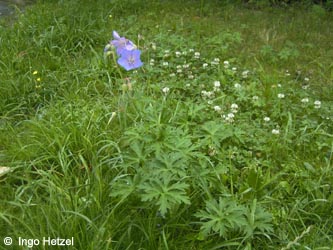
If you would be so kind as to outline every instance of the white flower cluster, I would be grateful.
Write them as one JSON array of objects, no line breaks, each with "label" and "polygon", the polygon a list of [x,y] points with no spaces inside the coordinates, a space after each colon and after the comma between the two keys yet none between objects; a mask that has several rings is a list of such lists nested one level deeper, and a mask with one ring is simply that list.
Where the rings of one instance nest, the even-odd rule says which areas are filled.
[{"label": "white flower cluster", "polygon": [[317,100],[314,102],[314,108],[319,109],[321,106],[321,101]]},{"label": "white flower cluster", "polygon": [[234,119],[235,115],[233,113],[229,113],[226,115],[222,115],[222,118],[224,118],[226,122],[231,123],[235,122],[234,121]]},{"label": "white flower cluster", "polygon": [[222,111],[222,108],[219,106],[214,106],[213,108],[215,109],[213,110],[219,113]]},{"label": "white flower cluster", "polygon": [[201,91],[201,93],[202,97],[207,98],[213,98],[215,94],[214,93],[213,91],[206,91],[205,90]]},{"label": "white flower cluster", "polygon": [[192,72],[189,72],[188,79],[194,79],[194,74],[193,76]]},{"label": "white flower cluster", "polygon": [[250,71],[248,70],[246,70],[242,72],[242,76],[243,78],[247,78]]},{"label": "white flower cluster", "polygon": [[170,55],[170,50],[165,50],[164,53],[164,57],[169,57]]},{"label": "white flower cluster", "polygon": [[237,113],[238,111],[238,105],[234,103],[232,104],[231,105],[231,112],[233,113]]},{"label": "white flower cluster", "polygon": [[283,93],[279,93],[278,96],[279,99],[281,99],[285,98],[285,95]]},{"label": "white flower cluster", "polygon": [[233,103],[233,105],[232,103],[230,107],[231,111],[231,112],[225,115],[224,113],[221,117],[225,120],[225,121],[229,123],[233,123],[234,121],[235,115],[238,111],[238,107],[239,108],[237,104]]},{"label": "white flower cluster", "polygon": [[235,83],[234,86],[236,89],[240,89],[242,87],[239,83]]},{"label": "white flower cluster", "polygon": [[170,91],[169,87],[164,87],[162,90],[162,91],[164,94],[168,94],[169,90]]},{"label": "white flower cluster", "polygon": [[220,81],[214,81],[214,90],[215,92],[219,92],[220,91],[220,87],[221,87]]},{"label": "white flower cluster", "polygon": [[214,59],[211,63],[211,65],[219,65],[220,61],[220,59],[218,58],[214,58]]},{"label": "white flower cluster", "polygon": [[309,98],[304,98],[300,101],[303,103],[308,103],[309,102]]}]

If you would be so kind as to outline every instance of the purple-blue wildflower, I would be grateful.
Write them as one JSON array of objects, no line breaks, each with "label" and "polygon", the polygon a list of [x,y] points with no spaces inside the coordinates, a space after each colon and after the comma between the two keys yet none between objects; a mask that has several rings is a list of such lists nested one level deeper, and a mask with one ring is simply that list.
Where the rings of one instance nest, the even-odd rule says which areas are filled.
[{"label": "purple-blue wildflower", "polygon": [[124,37],[120,37],[118,33],[115,31],[113,31],[113,36],[114,40],[113,40],[109,43],[114,46],[118,55],[121,56],[124,51],[128,50],[132,50],[136,49],[136,48],[135,44],[131,41],[127,39]]},{"label": "purple-blue wildflower", "polygon": [[141,51],[137,49],[132,50],[128,50],[124,49],[122,52],[121,57],[117,60],[118,64],[127,70],[127,71],[135,69],[141,67],[143,64],[140,58]]}]

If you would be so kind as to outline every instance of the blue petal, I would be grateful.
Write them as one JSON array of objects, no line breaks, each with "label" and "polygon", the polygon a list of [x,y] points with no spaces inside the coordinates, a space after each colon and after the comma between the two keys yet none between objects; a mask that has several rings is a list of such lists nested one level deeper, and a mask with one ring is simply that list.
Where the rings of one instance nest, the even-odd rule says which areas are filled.
[{"label": "blue petal", "polygon": [[119,34],[115,31],[113,31],[113,35],[114,39],[118,39],[116,40],[120,39],[120,38]]}]

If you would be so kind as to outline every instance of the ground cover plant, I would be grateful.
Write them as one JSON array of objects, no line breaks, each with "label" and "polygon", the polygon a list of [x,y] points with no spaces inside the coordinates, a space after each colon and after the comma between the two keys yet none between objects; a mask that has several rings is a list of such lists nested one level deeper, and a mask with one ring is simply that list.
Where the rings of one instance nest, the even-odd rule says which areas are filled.
[{"label": "ground cover plant", "polygon": [[[105,1],[44,1],[35,4],[18,13],[14,21],[1,20],[0,97],[0,232],[2,249],[28,249],[34,242],[19,245],[19,238],[40,240],[44,237],[74,239],[74,245],[67,249],[225,249],[229,250],[272,249],[333,249],[333,171],[332,167],[333,145],[332,81],[333,77],[332,13],[316,5],[292,5],[287,8],[266,6],[261,8],[218,1]],[[45,246],[35,244],[32,249],[65,249],[60,246]],[[6,237],[13,238],[13,246],[6,246],[2,240]]]}]

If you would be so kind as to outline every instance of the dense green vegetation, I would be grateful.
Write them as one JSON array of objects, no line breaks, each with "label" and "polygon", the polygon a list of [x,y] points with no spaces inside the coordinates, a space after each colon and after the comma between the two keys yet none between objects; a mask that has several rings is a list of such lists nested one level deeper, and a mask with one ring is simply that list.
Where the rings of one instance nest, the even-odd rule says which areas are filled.
[{"label": "dense green vegetation", "polygon": [[[104,1],[49,1],[45,0],[28,7],[12,20],[2,19],[0,29],[0,167],[0,223],[1,249],[28,249],[27,245],[19,246],[18,237],[41,240],[45,237],[75,238],[74,245],[67,249],[199,249],[256,250],[265,249],[297,249],[328,250],[333,248],[333,167],[333,89],[333,16],[320,5],[292,5],[287,8],[264,6],[253,8],[243,4],[233,4],[222,1]],[[142,54],[143,67],[133,71],[125,71],[102,51],[111,38],[113,29],[135,42]],[[3,237],[13,237],[13,248],[3,245]],[[45,247],[40,244],[32,249],[66,249],[59,246]]]}]

